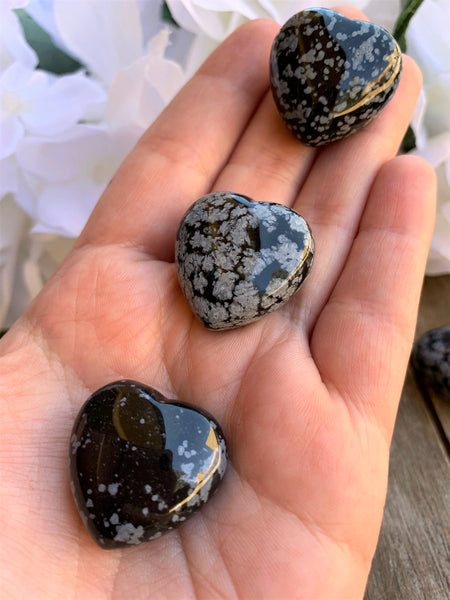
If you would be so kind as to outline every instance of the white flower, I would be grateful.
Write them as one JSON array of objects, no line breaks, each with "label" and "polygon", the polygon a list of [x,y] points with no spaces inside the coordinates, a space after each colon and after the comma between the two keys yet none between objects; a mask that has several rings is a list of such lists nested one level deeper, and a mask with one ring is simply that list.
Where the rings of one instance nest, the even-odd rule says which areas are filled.
[{"label": "white flower", "polygon": [[[33,232],[58,233],[72,238],[79,235],[98,199],[120,163],[145,130],[158,115],[184,82],[184,75],[179,65],[164,58],[163,54],[168,41],[168,32],[164,30],[149,43],[147,54],[116,74],[109,92],[106,121],[98,125],[78,124],[58,135],[48,136],[41,129],[39,137],[28,135],[18,145],[16,153],[18,164],[29,186],[34,192],[34,196],[29,194],[17,194],[16,201],[34,220]],[[3,168],[9,172],[8,178],[13,179],[16,170],[10,165],[5,163]],[[15,187],[11,182],[10,189]]]},{"label": "white flower", "polygon": [[137,5],[134,0],[120,1],[105,1],[97,2],[54,0],[54,10],[55,20],[59,33],[67,48],[101,80],[109,85],[117,72],[121,69],[126,67],[142,56],[143,44],[141,23]]},{"label": "white flower", "polygon": [[436,226],[431,245],[427,268],[427,274],[440,274],[450,272],[450,92],[450,40],[445,27],[441,26],[450,20],[450,3],[446,0],[426,0],[414,16],[407,31],[407,44],[408,52],[417,62],[423,73],[424,85],[412,122],[412,126],[415,132],[417,148],[413,152],[428,160],[436,170],[438,177],[438,200]]},{"label": "white flower", "polygon": [[105,94],[101,88],[81,72],[60,77],[38,70],[34,71],[16,61],[6,69],[0,77],[0,136],[1,140],[0,159],[10,155],[15,151],[18,141],[22,138],[26,131],[39,135],[49,135],[58,134],[76,124],[83,117],[90,104],[105,102]]},{"label": "white flower", "polygon": [[17,7],[14,5],[8,5],[8,3],[3,1],[0,5],[0,72],[16,61],[31,69],[37,66],[38,60],[36,54],[28,45],[25,40],[18,18],[11,9]]},{"label": "white flower", "polygon": [[[320,4],[312,0],[216,0],[212,2],[208,0],[167,0],[167,4],[175,20],[183,29],[196,34],[188,55],[186,65],[186,72],[188,76],[192,75],[207,57],[219,44],[227,36],[246,20],[258,18],[271,18],[282,24],[297,12],[320,5],[324,8],[333,8],[336,4],[336,0],[321,0]],[[390,30],[393,28],[400,11],[400,0],[348,0],[344,4],[365,11],[371,20]]]},{"label": "white flower", "polygon": [[[198,34],[204,34],[219,42],[221,41],[246,20],[258,18],[271,18],[282,23],[294,14],[306,8],[317,7],[317,3],[306,0],[227,0],[216,0],[212,2],[205,0],[166,0],[174,19],[185,29]],[[352,5],[361,8],[368,4],[369,0],[353,0]],[[331,0],[322,0],[320,5],[325,8],[330,8],[336,3]]]},{"label": "white flower", "polygon": [[[23,310],[61,260],[83,227],[99,197],[121,161],[147,127],[152,123],[185,81],[224,38],[246,20],[262,17],[274,18],[281,24],[298,11],[316,6],[317,2],[306,0],[167,0],[171,13],[182,28],[176,28],[161,21],[162,0],[0,0],[0,227],[0,326],[4,318],[9,325]],[[448,0],[425,0],[408,33],[408,48],[424,72],[424,91],[414,117],[418,151],[435,166],[439,177],[439,215],[430,253],[429,272],[442,272],[444,257],[448,260],[450,205],[448,182],[450,178],[449,53],[448,41],[441,23],[449,23]],[[26,42],[18,18],[11,9],[23,7],[51,35],[56,44],[86,66],[89,76],[81,72],[70,75],[56,76],[36,69],[38,58]],[[363,10],[371,20],[391,30],[400,12],[401,0],[350,0],[346,4]],[[321,0],[321,6],[332,8],[335,0]]]},{"label": "white flower", "polygon": [[114,138],[102,128],[97,126],[79,124],[59,137],[45,138],[28,136],[19,144],[16,156],[23,173],[35,193],[34,197],[17,196],[17,201],[21,206],[34,220],[33,232],[46,233],[56,233],[64,236],[75,237],[79,234],[99,197],[117,169],[128,148],[118,137]]},{"label": "white flower", "polygon": [[185,75],[179,64],[163,57],[169,42],[170,31],[165,27],[149,42],[146,54],[127,67],[119,71],[114,78],[109,91],[106,119],[109,131],[113,134],[120,132],[124,138],[128,138],[130,148],[135,143],[145,130],[156,118],[178,91],[185,81]]},{"label": "white flower", "polygon": [[[172,98],[185,81],[185,74],[179,64],[165,57],[166,51],[181,57],[193,35],[161,23],[161,3],[147,0],[120,0],[112,2],[66,2],[62,0],[31,0],[26,9],[64,50],[88,67],[89,77],[82,73],[58,76],[35,69],[38,57],[27,45],[15,14],[3,3],[0,10],[11,24],[11,35],[0,35],[0,110],[0,216],[3,224],[7,222],[11,235],[2,235],[0,271],[0,326],[7,311],[6,323],[17,317],[40,288],[71,245],[71,239],[80,233],[98,199],[122,160],[140,136]],[[175,47],[169,49],[169,33],[175,33]],[[27,0],[9,0],[21,6],[27,4]],[[152,23],[142,23],[143,17],[152,18]]]}]

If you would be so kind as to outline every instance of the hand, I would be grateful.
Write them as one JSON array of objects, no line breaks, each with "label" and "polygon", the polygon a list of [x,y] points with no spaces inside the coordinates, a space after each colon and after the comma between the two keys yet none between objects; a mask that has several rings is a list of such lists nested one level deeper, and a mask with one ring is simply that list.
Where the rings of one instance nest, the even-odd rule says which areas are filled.
[{"label": "hand", "polygon": [[[278,26],[270,21],[253,21],[236,31],[211,57],[142,138],[109,185],[75,247],[30,308],[3,339],[0,348],[2,536],[0,594],[7,598],[59,599],[187,598],[361,599],[378,537],[386,491],[389,445],[413,335],[420,290],[433,222],[435,183],[432,169],[418,157],[394,157],[410,119],[420,87],[420,76],[413,62],[405,57],[403,77],[394,98],[371,124],[348,139],[318,150],[304,147],[285,130],[268,91],[268,55]],[[219,492],[201,512],[176,531],[146,545],[107,552],[94,545],[79,517],[69,487],[67,460],[70,429],[81,404],[98,387],[121,378],[133,378],[153,386],[168,396],[203,407],[219,419],[228,440],[231,464]],[[316,241],[316,259],[311,273],[301,290],[282,309],[243,329],[221,332],[208,331],[194,318],[179,290],[173,260],[175,233],[184,211],[201,195],[216,190],[229,190],[294,207],[308,220]]]}]

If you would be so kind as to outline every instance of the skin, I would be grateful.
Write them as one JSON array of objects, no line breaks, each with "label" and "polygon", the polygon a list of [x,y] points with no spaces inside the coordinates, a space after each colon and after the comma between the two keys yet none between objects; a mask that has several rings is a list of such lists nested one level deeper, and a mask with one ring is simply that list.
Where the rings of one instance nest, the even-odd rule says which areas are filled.
[{"label": "skin", "polygon": [[[411,116],[422,81],[416,65],[405,56],[403,76],[394,98],[370,125],[349,138],[319,150],[304,147],[285,130],[268,91],[268,56],[279,25],[263,19],[246,24],[223,43],[141,139],[110,183],[71,253],[26,312],[0,343],[1,494],[0,595],[6,598],[106,600],[128,598],[354,599],[362,598],[379,532],[386,491],[390,440],[413,337],[422,280],[434,220],[435,180],[431,166],[415,156],[395,156]],[[168,396],[205,408],[219,420],[227,437],[231,463],[218,494],[193,518],[176,531],[146,545],[108,552],[95,545],[80,520],[70,493],[67,462],[71,423],[85,399],[103,384],[122,378],[133,378],[152,385]],[[226,332],[208,331],[194,319],[179,289],[173,262],[174,238],[180,219],[191,203],[205,193],[226,189],[293,207],[309,221],[317,244],[313,270],[299,292],[282,309],[249,326]],[[360,12],[346,10],[348,15],[361,18]]]}]

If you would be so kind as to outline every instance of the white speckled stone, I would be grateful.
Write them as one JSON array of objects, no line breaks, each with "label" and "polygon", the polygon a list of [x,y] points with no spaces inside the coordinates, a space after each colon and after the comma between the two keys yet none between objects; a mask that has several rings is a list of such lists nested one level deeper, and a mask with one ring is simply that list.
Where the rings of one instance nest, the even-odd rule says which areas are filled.
[{"label": "white speckled stone", "polygon": [[273,96],[278,109],[287,126],[301,142],[311,146],[320,146],[350,135],[371,121],[391,98],[399,83],[402,65],[401,51],[395,40],[385,29],[366,21],[352,20],[334,11],[315,7],[296,14],[284,24],[274,41],[271,54],[271,83]]},{"label": "white speckled stone", "polygon": [[218,330],[234,328],[248,324],[279,308],[296,292],[311,268],[314,250],[312,234],[306,221],[292,209],[275,203],[255,202],[247,197],[229,192],[218,192],[201,197],[186,213],[179,227],[176,244],[176,267],[181,288],[193,312],[206,327]]},{"label": "white speckled stone", "polygon": [[450,403],[450,325],[428,331],[417,340],[414,345],[411,356],[411,362],[417,377],[423,386],[429,391]]}]

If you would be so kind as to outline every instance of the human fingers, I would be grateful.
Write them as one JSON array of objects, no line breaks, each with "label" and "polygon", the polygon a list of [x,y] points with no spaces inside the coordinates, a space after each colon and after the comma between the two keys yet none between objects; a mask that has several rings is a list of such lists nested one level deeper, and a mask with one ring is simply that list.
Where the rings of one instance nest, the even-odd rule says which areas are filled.
[{"label": "human fingers", "polygon": [[411,118],[421,86],[421,73],[410,57],[404,56],[401,81],[392,99],[377,117],[366,127],[349,137],[326,147],[317,157],[307,179],[300,192],[294,206],[309,221],[316,243],[316,250],[314,267],[301,295],[301,302],[295,307],[294,318],[298,320],[309,330],[330,294],[346,260],[359,224],[362,213],[373,182],[382,165],[395,156]]},{"label": "human fingers", "polygon": [[257,201],[268,201],[287,205],[291,205],[308,173],[317,150],[299,143],[287,129],[276,109],[271,93],[269,91],[264,99],[240,140],[226,165],[213,185],[213,191],[228,190],[249,196]]},{"label": "human fingers", "polygon": [[[317,153],[316,149],[303,145],[288,131],[276,109],[271,93],[268,92],[235,149],[226,165],[213,186],[213,191],[230,190],[247,195],[258,201],[271,201],[287,205],[292,205],[307,175]],[[351,18],[366,19],[365,15],[359,10],[346,7],[339,7],[335,9]]]},{"label": "human fingers", "polygon": [[433,228],[436,187],[435,174],[430,165],[418,157],[400,155],[382,167],[376,178],[355,240],[341,276],[316,324],[311,341],[312,353],[325,384],[348,401],[349,407],[365,412],[378,423],[390,438],[396,411],[396,400],[400,394],[413,337],[424,270]]},{"label": "human fingers", "polygon": [[122,165],[100,200],[77,244],[95,243],[100,244],[126,244],[143,247],[150,255],[167,260],[173,257],[175,233],[182,215],[192,202],[209,191],[268,87],[268,66],[270,47],[278,27],[275,22],[268,20],[254,20],[239,28],[216,50],[144,135]]}]

